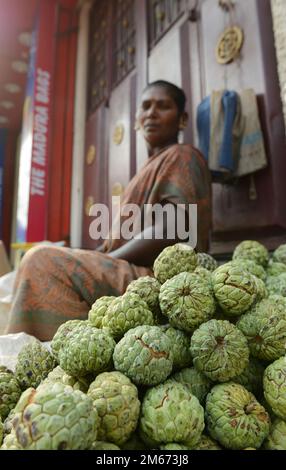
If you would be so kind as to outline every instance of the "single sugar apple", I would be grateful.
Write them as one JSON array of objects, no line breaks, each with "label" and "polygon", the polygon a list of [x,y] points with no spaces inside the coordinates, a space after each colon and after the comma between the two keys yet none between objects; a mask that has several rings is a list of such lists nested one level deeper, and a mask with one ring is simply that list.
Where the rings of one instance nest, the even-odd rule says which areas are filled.
[{"label": "single sugar apple", "polygon": [[284,297],[286,297],[286,273],[282,273],[277,276],[272,276],[266,279],[266,287],[269,294],[270,295],[280,295]]},{"label": "single sugar apple", "polygon": [[91,450],[101,451],[106,450],[110,451],[115,450],[120,450],[120,448],[116,445],[112,443],[104,441],[95,441],[92,445],[90,449]]},{"label": "single sugar apple", "polygon": [[[242,316],[236,324],[237,328],[243,333],[247,340],[250,351],[253,356],[261,360],[272,361],[277,359],[285,354],[286,334],[286,312],[274,305],[273,304],[270,308],[270,302],[264,303],[257,308],[255,313],[250,312]],[[265,304],[269,305],[267,310],[263,307]]]},{"label": "single sugar apple", "polygon": [[172,375],[168,378],[168,382],[177,382],[182,384],[186,386],[191,394],[197,397],[200,403],[204,404],[206,397],[213,385],[212,383],[204,374],[193,367],[185,368],[178,372]]},{"label": "single sugar apple", "polygon": [[268,366],[265,370],[263,380],[264,395],[266,400],[275,414],[283,420],[286,421],[286,356],[280,358]]},{"label": "single sugar apple", "polygon": [[273,261],[286,264],[286,244],[281,244],[273,253]]},{"label": "single sugar apple", "polygon": [[27,389],[22,395],[15,409],[15,415],[12,421],[14,430],[18,443],[22,449],[31,450],[79,450],[88,449],[96,439],[98,422],[97,411],[93,408],[92,399],[78,390],[74,391],[72,387],[66,386],[60,383],[47,383],[39,386],[36,390],[32,388]]},{"label": "single sugar apple", "polygon": [[109,306],[116,298],[115,296],[103,296],[95,301],[91,307],[91,308],[88,314],[88,319],[89,321],[92,325],[93,326],[97,328],[102,328],[102,322],[103,318],[106,314],[107,309]]},{"label": "single sugar apple", "polygon": [[206,253],[197,253],[197,263],[199,267],[202,267],[210,271],[214,271],[218,266],[218,264],[216,260],[210,255]]},{"label": "single sugar apple", "polygon": [[217,268],[212,274],[212,282],[214,294],[221,308],[227,316],[239,316],[250,308],[254,301],[257,294],[256,285],[253,276],[244,270],[241,269],[238,265],[231,262],[229,262]]},{"label": "single sugar apple", "polygon": [[193,363],[196,369],[204,373],[210,380],[214,381],[225,382],[236,376],[243,372],[249,361],[249,350],[246,339],[238,328],[226,320],[211,320],[203,324],[195,331],[191,339],[191,352],[193,359]]},{"label": "single sugar apple", "polygon": [[20,352],[19,352],[15,369],[15,376],[22,390],[32,387],[36,388],[47,376],[52,369],[56,366],[56,361],[49,351],[38,341],[34,341],[25,345],[24,345]]},{"label": "single sugar apple", "polygon": [[238,258],[232,261],[232,265],[236,265],[242,269],[255,276],[263,281],[265,281],[266,277],[266,272],[262,265],[258,264],[254,261],[250,259],[242,259]]},{"label": "single sugar apple", "polygon": [[79,390],[86,393],[88,389],[91,382],[93,381],[94,377],[88,375],[83,377],[74,377],[68,374],[59,366],[58,366],[49,373],[47,377],[42,383],[51,382],[60,382],[65,385],[69,385],[75,390]]},{"label": "single sugar apple", "polygon": [[163,332],[159,326],[140,326],[128,331],[115,347],[113,357],[115,369],[126,375],[136,384],[151,386],[159,383],[165,380],[171,373],[173,366],[173,358],[171,342],[167,335]]},{"label": "single sugar apple", "polygon": [[51,342],[51,347],[52,353],[56,360],[58,361],[58,354],[60,349],[66,340],[69,334],[74,328],[78,328],[80,326],[86,327],[85,326],[87,322],[83,320],[70,320],[60,325]]},{"label": "single sugar apple", "polygon": [[161,285],[158,280],[150,276],[144,276],[137,279],[131,282],[128,286],[126,292],[131,292],[136,294],[140,296],[147,304],[149,309],[153,314],[156,320],[162,321],[161,317],[161,313],[159,303],[159,294]]},{"label": "single sugar apple", "polygon": [[171,342],[171,346],[173,355],[173,370],[178,370],[191,365],[192,363],[192,359],[191,354],[189,349],[190,347],[190,337],[184,332],[175,328],[174,328],[167,324],[160,326],[161,330],[167,335]]},{"label": "single sugar apple", "polygon": [[283,273],[286,273],[286,263],[277,262],[273,261],[270,261],[267,268],[266,273],[268,277],[275,276],[277,276]]},{"label": "single sugar apple", "polygon": [[231,382],[222,384],[214,386],[210,393],[208,394],[206,402],[205,413],[207,428],[212,438],[216,440],[226,448],[236,450],[248,447],[260,448],[270,429],[270,419],[268,414],[262,405],[258,402],[253,394],[249,392],[241,385]]},{"label": "single sugar apple", "polygon": [[286,422],[279,418],[277,418],[272,422],[269,435],[266,438],[263,444],[263,448],[267,450],[286,450]]},{"label": "single sugar apple", "polygon": [[248,364],[241,374],[237,375],[238,376],[233,377],[232,381],[239,384],[243,386],[250,392],[254,394],[256,398],[260,398],[260,397],[263,392],[263,385],[262,387],[263,382],[264,366],[256,359],[251,357]]},{"label": "single sugar apple", "polygon": [[181,243],[176,244],[171,246],[166,247],[159,255],[155,260],[153,267],[154,275],[157,280],[162,284],[169,279],[182,272],[193,272],[197,265],[197,256],[195,252],[189,245]]},{"label": "single sugar apple", "polygon": [[108,307],[105,315],[102,319],[102,327],[107,329],[114,338],[120,339],[127,331],[140,325],[154,325],[154,318],[145,301],[138,295],[132,292],[128,292],[123,295],[115,299]]},{"label": "single sugar apple", "polygon": [[184,272],[175,276],[164,283],[161,288],[159,296],[160,306],[163,314],[167,316],[171,325],[188,332],[193,332],[199,325],[208,320],[215,314],[215,301],[208,282],[191,273]]},{"label": "single sugar apple", "polygon": [[268,251],[265,246],[260,243],[256,241],[250,240],[246,240],[238,244],[233,253],[233,259],[235,260],[240,259],[251,260],[260,265],[266,267],[268,263],[269,259],[269,255]]},{"label": "single sugar apple", "polygon": [[98,440],[111,442],[119,446],[125,443],[131,436],[137,427],[140,409],[140,403],[136,386],[132,384],[128,377],[116,371],[99,374],[96,378],[95,381],[91,383],[87,395],[91,397],[93,401],[93,405],[97,412],[99,417]]},{"label": "single sugar apple", "polygon": [[199,442],[204,426],[204,410],[195,396],[189,393],[186,387],[179,383],[165,384],[161,384],[148,390],[145,395],[142,403],[140,424],[140,428],[147,437],[158,444],[166,444],[172,442],[185,445],[189,447],[195,445]]},{"label": "single sugar apple", "polygon": [[80,377],[90,374],[96,374],[104,371],[109,367],[115,345],[115,341],[108,332],[105,331],[86,324],[85,327],[80,325],[72,330],[67,337],[58,354],[59,365],[69,374],[76,377]]},{"label": "single sugar apple", "polygon": [[5,368],[1,368],[0,373],[0,418],[3,422],[9,414],[10,410],[14,408],[20,397],[22,392],[20,386],[15,377],[12,371]]}]

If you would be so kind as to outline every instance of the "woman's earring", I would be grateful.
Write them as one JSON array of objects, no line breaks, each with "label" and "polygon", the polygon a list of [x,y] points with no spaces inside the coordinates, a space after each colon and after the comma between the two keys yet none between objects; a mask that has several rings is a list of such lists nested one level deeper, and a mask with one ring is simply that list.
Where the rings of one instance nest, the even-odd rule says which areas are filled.
[{"label": "woman's earring", "polygon": [[184,130],[186,127],[186,122],[184,121],[180,121],[179,126],[179,130]]}]

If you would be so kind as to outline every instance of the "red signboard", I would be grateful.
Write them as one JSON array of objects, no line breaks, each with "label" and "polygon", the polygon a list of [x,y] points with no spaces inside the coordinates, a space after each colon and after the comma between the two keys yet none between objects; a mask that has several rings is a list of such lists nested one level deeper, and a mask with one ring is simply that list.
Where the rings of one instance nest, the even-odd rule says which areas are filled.
[{"label": "red signboard", "polygon": [[30,242],[43,241],[47,236],[48,185],[49,171],[49,159],[51,136],[51,115],[52,93],[52,80],[54,60],[56,20],[56,2],[52,0],[48,2],[39,2],[39,12],[37,26],[37,38],[35,64],[34,89],[33,94],[33,118],[32,151],[29,198],[28,219],[26,241]]}]

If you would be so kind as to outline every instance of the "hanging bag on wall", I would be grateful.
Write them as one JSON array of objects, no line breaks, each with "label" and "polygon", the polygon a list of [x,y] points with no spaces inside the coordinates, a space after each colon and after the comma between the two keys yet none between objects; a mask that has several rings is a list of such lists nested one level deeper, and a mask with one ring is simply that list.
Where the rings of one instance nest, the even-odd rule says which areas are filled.
[{"label": "hanging bag on wall", "polygon": [[238,164],[234,176],[239,177],[255,172],[264,168],[267,166],[267,161],[263,136],[260,123],[256,96],[253,89],[246,89],[239,92],[241,107],[241,111],[243,118],[243,128],[239,154]]}]

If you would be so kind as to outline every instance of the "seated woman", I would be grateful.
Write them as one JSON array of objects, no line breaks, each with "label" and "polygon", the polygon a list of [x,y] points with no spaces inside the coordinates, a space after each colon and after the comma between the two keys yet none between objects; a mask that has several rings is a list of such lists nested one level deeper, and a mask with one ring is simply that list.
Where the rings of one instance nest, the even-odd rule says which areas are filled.
[{"label": "seated woman", "polygon": [[[123,237],[107,239],[98,251],[42,246],[35,247],[27,252],[20,265],[16,281],[14,299],[6,334],[24,331],[37,337],[43,341],[51,339],[59,325],[70,319],[86,319],[90,308],[94,301],[101,296],[112,295],[117,296],[123,294],[131,281],[141,276],[152,275],[152,266],[155,259],[164,248],[179,241],[177,237],[171,239],[165,236],[159,240],[149,234],[157,227],[143,227],[142,232],[131,240],[127,240]],[[186,97],[182,90],[169,82],[157,81],[148,85],[143,92],[142,99],[137,115],[136,127],[142,132],[147,145],[149,159],[128,185],[122,197],[121,208],[126,204],[138,204],[142,213],[146,204],[172,204],[177,208],[183,203],[187,208],[191,204],[197,204],[197,251],[207,251],[211,221],[211,191],[210,178],[207,166],[200,152],[190,145],[178,144],[178,132],[186,126],[187,116],[185,109]]]}]

